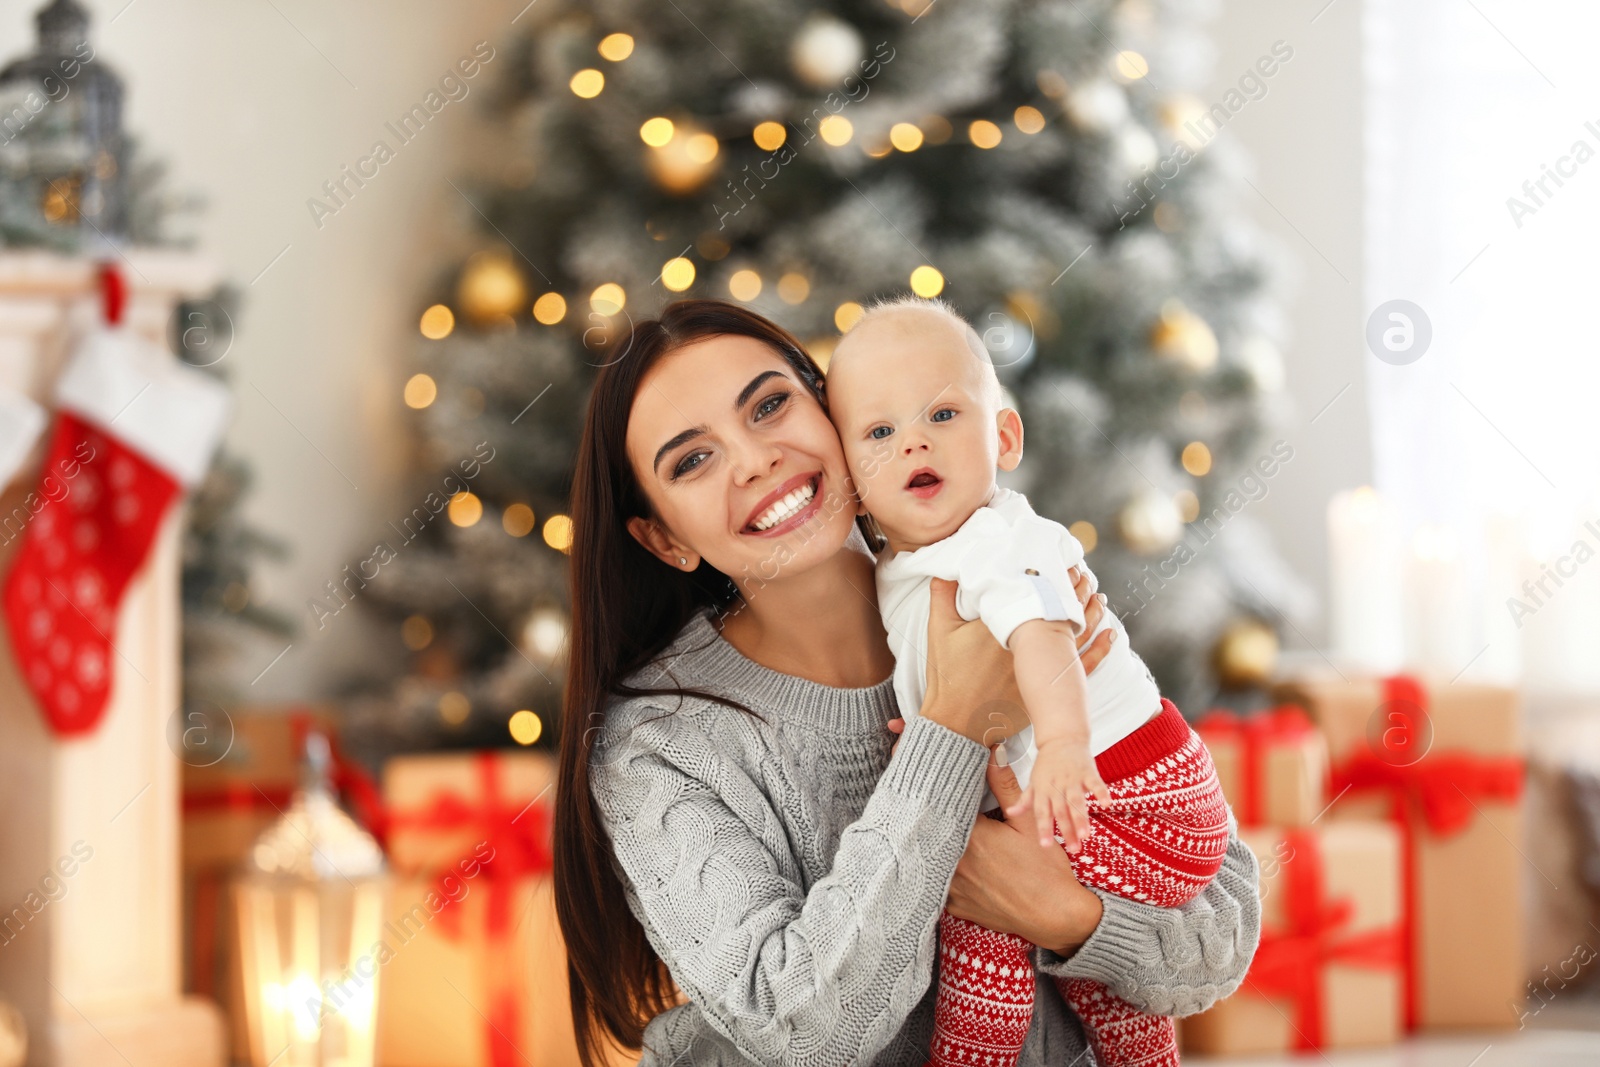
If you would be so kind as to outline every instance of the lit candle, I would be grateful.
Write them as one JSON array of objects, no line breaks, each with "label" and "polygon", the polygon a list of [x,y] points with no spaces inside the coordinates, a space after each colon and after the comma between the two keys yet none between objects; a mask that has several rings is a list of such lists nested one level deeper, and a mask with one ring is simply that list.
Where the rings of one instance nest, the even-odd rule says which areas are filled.
[{"label": "lit candle", "polygon": [[1468,667],[1476,650],[1471,647],[1473,618],[1467,609],[1465,574],[1459,545],[1452,530],[1425,525],[1416,530],[1407,564],[1406,627],[1406,666],[1452,679]]},{"label": "lit candle", "polygon": [[1377,671],[1393,671],[1402,667],[1404,652],[1402,600],[1402,574],[1393,514],[1386,502],[1370,487],[1337,493],[1330,502],[1328,513],[1329,549],[1329,642],[1336,657],[1356,667]]}]

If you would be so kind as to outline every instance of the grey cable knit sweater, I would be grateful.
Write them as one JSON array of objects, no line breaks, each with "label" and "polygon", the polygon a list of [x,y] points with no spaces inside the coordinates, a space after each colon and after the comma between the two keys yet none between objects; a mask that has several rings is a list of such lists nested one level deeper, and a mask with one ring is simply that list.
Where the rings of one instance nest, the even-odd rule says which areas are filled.
[{"label": "grey cable knit sweater", "polygon": [[[978,811],[988,753],[983,746],[926,718],[911,717],[894,756],[885,723],[898,714],[891,678],[867,688],[834,688],[770,670],[741,655],[704,612],[694,617],[657,662],[630,679],[640,686],[682,685],[722,693],[756,710],[765,721],[693,696],[613,699],[594,742],[591,783],[630,905],[687,1001],[655,1017],[646,1028],[641,1067],[700,1065],[913,1065],[926,1062],[933,1025],[937,921]],[[1224,866],[1203,894],[1179,909],[1161,909],[1103,893],[1104,915],[1089,939],[1070,958],[1037,948],[1035,969],[1046,974],[1097,979],[1146,1012],[1178,1016],[1201,1011],[1239,985],[1258,941],[1257,865],[1233,833]],[[1021,1066],[1090,1065],[1080,1024],[1042,973]]]}]

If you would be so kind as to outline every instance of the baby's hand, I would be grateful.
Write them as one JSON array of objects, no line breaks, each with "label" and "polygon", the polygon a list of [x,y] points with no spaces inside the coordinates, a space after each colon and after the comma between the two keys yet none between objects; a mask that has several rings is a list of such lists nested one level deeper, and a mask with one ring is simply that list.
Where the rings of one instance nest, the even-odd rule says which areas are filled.
[{"label": "baby's hand", "polygon": [[1041,845],[1047,847],[1057,844],[1053,828],[1059,826],[1062,836],[1061,842],[1069,853],[1077,853],[1091,831],[1087,810],[1086,796],[1092,793],[1101,804],[1109,804],[1111,800],[1109,789],[1099,775],[1085,742],[1052,739],[1039,744],[1029,783],[1018,803],[1006,811],[1007,816],[1019,816],[1030,810],[1035,811]]}]

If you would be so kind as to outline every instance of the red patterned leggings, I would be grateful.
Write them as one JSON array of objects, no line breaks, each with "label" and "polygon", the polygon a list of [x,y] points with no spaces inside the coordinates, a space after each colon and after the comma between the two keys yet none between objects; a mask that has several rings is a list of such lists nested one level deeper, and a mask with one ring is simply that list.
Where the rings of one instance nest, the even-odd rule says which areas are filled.
[{"label": "red patterned leggings", "polygon": [[[1083,885],[1152,905],[1174,908],[1195,897],[1219,871],[1227,845],[1227,810],[1208,750],[1171,702],[1163,699],[1161,713],[1095,759],[1113,799],[1103,807],[1091,796],[1087,804],[1093,832],[1070,862]],[[1032,1018],[1035,983],[1030,941],[990,930],[946,913],[941,917],[939,977],[931,1065],[1010,1067],[1016,1063]],[[1168,1067],[1179,1064],[1172,1018],[1144,1014],[1094,980],[1053,978],[1062,996],[1080,1018],[1099,1067]]]}]

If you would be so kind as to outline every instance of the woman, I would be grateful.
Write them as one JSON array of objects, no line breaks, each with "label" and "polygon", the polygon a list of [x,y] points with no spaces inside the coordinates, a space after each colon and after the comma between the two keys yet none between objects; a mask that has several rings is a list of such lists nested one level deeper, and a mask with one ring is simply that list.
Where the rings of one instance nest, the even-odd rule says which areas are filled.
[{"label": "woman", "polygon": [[[1146,1012],[1175,1015],[1197,1012],[1238,986],[1257,942],[1256,861],[1232,834],[1224,869],[1202,896],[1180,909],[1157,909],[1083,888],[1061,852],[977,811],[986,779],[1005,805],[1017,798],[1015,776],[990,764],[988,745],[1017,729],[1020,704],[1007,655],[980,622],[964,623],[955,612],[953,583],[934,583],[927,701],[910,723],[899,720],[892,689],[892,660],[877,608],[869,527],[855,499],[818,368],[789,333],[749,311],[714,300],[680,301],[619,339],[594,384],[573,485],[572,630],[556,821],[555,901],[569,953],[572,1009],[585,1065],[600,1063],[607,1040],[644,1052],[640,1064],[923,1064],[931,1041],[936,924],[942,909],[1034,941],[1039,971],[1098,979]],[[1041,981],[1022,1065],[1085,1063],[1083,1032],[1049,981]],[[1104,651],[1085,649],[1086,668]]]}]

